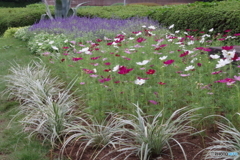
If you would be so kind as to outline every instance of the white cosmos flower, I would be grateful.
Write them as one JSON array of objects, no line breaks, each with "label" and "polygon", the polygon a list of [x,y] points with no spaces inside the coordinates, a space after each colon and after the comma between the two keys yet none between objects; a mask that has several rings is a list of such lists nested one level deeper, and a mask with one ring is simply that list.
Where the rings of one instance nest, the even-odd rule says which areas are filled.
[{"label": "white cosmos flower", "polygon": [[209,37],[210,37],[212,36],[208,34],[204,34],[203,36],[202,34],[202,38]]},{"label": "white cosmos flower", "polygon": [[146,28],[145,24],[144,26],[143,24],[142,28]]},{"label": "white cosmos flower", "polygon": [[190,41],[189,40],[188,45],[190,45],[194,44],[194,41]]},{"label": "white cosmos flower", "polygon": [[211,32],[215,29],[212,28],[208,31]]},{"label": "white cosmos flower", "polygon": [[215,55],[211,55],[209,56],[213,59],[219,59],[220,57],[220,56],[216,54]]},{"label": "white cosmos flower", "polygon": [[56,46],[52,46],[53,49],[55,50],[59,50]]},{"label": "white cosmos flower", "polygon": [[222,51],[223,55],[226,59],[230,59],[234,58],[236,50],[235,49],[231,51],[223,50]]},{"label": "white cosmos flower", "polygon": [[190,62],[190,63],[194,63],[197,59],[198,61],[198,58],[193,58]]},{"label": "white cosmos flower", "polygon": [[135,38],[131,37],[130,36],[129,40],[133,40]]},{"label": "white cosmos flower", "polygon": [[218,65],[217,63],[216,68],[220,68],[226,65],[227,64],[231,63],[232,61],[233,60],[226,59],[222,60],[224,59],[220,59],[218,62]]},{"label": "white cosmos flower", "polygon": [[147,64],[150,60],[144,60],[141,62],[136,62],[137,65],[143,65]]},{"label": "white cosmos flower", "polygon": [[142,34],[141,32],[140,32],[135,35],[138,36]]},{"label": "white cosmos flower", "polygon": [[154,29],[152,30],[156,29],[156,27],[152,25],[147,28],[152,29]]},{"label": "white cosmos flower", "polygon": [[69,42],[68,41],[67,38],[64,42],[65,43]]},{"label": "white cosmos flower", "polygon": [[174,27],[174,24],[171,25],[171,27],[170,25],[168,29],[170,29]]},{"label": "white cosmos flower", "polygon": [[53,44],[54,42],[55,41],[50,41],[49,44]]},{"label": "white cosmos flower", "polygon": [[175,32],[175,33],[179,33],[181,31],[178,30],[176,31]]},{"label": "white cosmos flower", "polygon": [[168,56],[164,56],[162,57],[158,58],[161,60],[165,60]]},{"label": "white cosmos flower", "polygon": [[93,69],[94,73],[98,73],[97,72],[96,68]]},{"label": "white cosmos flower", "polygon": [[115,72],[119,69],[120,66],[118,65],[116,65],[113,69],[112,71]]},{"label": "white cosmos flower", "polygon": [[187,66],[185,69],[185,71],[187,71],[191,70],[195,68],[193,65],[189,65],[191,66]]},{"label": "white cosmos flower", "polygon": [[203,36],[202,39],[198,42],[203,43],[205,42],[205,38]]},{"label": "white cosmos flower", "polygon": [[135,84],[140,85],[144,84],[146,80],[142,79],[136,79],[134,82]]}]

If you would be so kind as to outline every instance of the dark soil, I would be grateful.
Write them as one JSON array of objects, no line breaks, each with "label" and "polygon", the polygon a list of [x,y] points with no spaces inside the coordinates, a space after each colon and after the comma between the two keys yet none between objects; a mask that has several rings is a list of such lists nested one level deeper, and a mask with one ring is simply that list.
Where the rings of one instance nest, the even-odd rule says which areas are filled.
[{"label": "dark soil", "polygon": [[[182,145],[186,154],[187,158],[187,160],[200,160],[204,159],[204,154],[201,150],[211,145],[210,143],[212,142],[211,137],[217,137],[217,135],[218,131],[213,128],[211,128],[204,131],[200,136],[200,134],[192,136],[186,135],[179,135],[175,137]],[[116,160],[124,160],[124,158],[128,155],[126,154],[122,154],[122,155],[118,157],[117,156],[122,153],[116,151],[112,148],[108,147],[104,149],[99,153],[100,149],[86,148],[84,153],[80,159],[81,152],[82,154],[83,148],[84,147],[78,147],[81,145],[77,144],[74,144],[67,146],[64,154],[67,158],[65,159],[74,160],[93,160],[96,155],[98,154],[98,156],[94,159],[97,160],[110,160],[116,157]],[[170,145],[174,145],[176,146],[172,147],[173,154],[174,156],[173,160],[184,160],[184,156],[181,149],[180,149],[178,145],[175,145],[177,143],[173,143]],[[172,160],[170,154],[170,150],[165,150],[167,151],[162,152],[162,154],[151,158],[151,160]],[[130,156],[127,160],[139,160],[138,156],[132,155],[134,156]],[[60,155],[60,150],[56,149],[54,152],[54,155]]]}]

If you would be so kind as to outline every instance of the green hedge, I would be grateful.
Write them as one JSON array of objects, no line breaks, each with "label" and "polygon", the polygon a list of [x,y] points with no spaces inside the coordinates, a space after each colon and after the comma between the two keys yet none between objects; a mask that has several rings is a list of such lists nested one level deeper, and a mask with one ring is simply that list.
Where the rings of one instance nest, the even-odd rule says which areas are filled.
[{"label": "green hedge", "polygon": [[162,9],[158,9],[149,14],[149,17],[156,20],[161,24],[167,26],[171,26],[169,25],[175,24],[174,30],[198,29],[200,31],[207,31],[212,28],[214,28],[213,34],[222,33],[226,30],[232,29],[231,33],[240,33],[240,1],[223,1],[221,2],[214,2],[210,3],[198,2],[192,4],[184,5],[166,10],[162,13]]}]

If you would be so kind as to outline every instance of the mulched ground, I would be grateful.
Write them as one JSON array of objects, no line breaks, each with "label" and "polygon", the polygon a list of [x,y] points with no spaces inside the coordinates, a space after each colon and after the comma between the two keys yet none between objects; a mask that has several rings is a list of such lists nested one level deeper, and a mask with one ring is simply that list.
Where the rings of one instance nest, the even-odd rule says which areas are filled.
[{"label": "mulched ground", "polygon": [[[212,141],[209,137],[217,137],[217,135],[218,131],[213,128],[209,128],[204,132],[204,136],[196,135],[198,136],[179,135],[176,137],[179,141],[183,143],[182,145],[187,156],[188,160],[200,160],[204,159],[202,149],[208,147]],[[76,152],[80,150],[80,154],[83,148],[79,147],[79,145],[75,144],[76,145],[68,146],[66,149],[65,156],[69,158],[66,159],[73,160],[91,160],[95,159],[93,158],[99,150],[98,150],[91,148],[87,148],[84,153],[81,159],[79,157],[81,156],[76,156]],[[113,148],[108,147],[101,151],[95,160],[110,160],[114,158],[121,153],[117,152],[114,152]],[[184,157],[182,152],[180,148],[176,145],[177,146],[172,147],[174,158],[174,160],[184,160]],[[152,160],[172,160],[170,156],[170,151],[164,151],[161,156],[157,156],[150,159]],[[138,160],[140,159],[136,156],[132,156],[127,159],[128,160]],[[115,159],[118,160],[123,160],[127,156],[123,154],[123,155]],[[53,155],[58,155],[60,154],[60,150],[56,149],[53,153]],[[195,157],[193,156],[198,155]]]}]

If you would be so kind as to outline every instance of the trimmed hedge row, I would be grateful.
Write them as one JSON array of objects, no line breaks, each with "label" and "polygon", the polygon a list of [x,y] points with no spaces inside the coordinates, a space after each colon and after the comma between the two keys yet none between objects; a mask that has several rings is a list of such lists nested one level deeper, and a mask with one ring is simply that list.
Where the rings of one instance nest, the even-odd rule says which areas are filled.
[{"label": "trimmed hedge row", "polygon": [[174,30],[183,30],[190,29],[202,31],[206,31],[212,28],[214,28],[213,34],[222,33],[226,30],[231,30],[231,33],[240,33],[240,1],[221,1],[223,2],[201,3],[196,3],[185,5],[180,6],[182,7],[176,7],[173,9],[162,12],[162,10],[156,10],[149,14],[149,17],[157,21],[163,25],[168,26],[175,24]]}]

